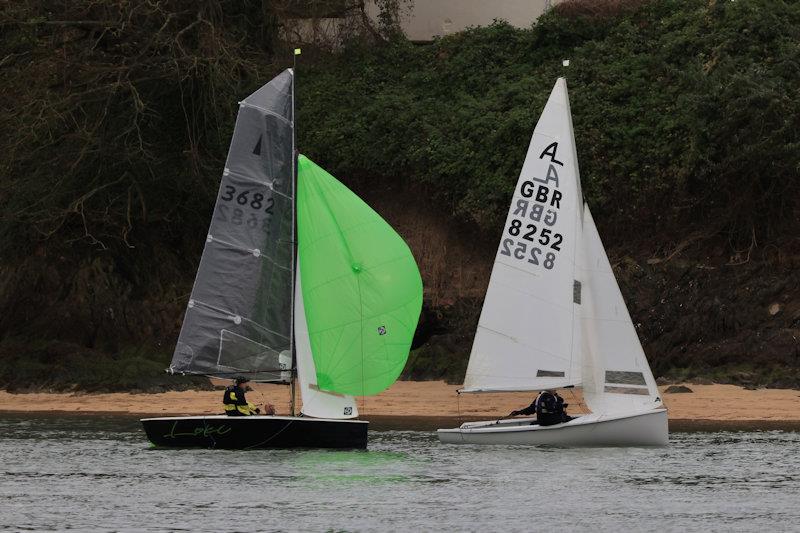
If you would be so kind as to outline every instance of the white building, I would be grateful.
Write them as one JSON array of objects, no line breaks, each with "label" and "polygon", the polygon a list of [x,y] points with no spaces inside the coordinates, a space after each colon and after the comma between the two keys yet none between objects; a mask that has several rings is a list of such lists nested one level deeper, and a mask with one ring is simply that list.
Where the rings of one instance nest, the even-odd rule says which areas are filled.
[{"label": "white building", "polygon": [[[490,25],[495,19],[503,20],[518,28],[529,28],[556,0],[409,0],[407,7],[401,2],[401,27],[410,41],[428,42],[440,37],[463,30],[469,27]],[[354,2],[349,9],[347,0],[329,0],[314,4],[314,0],[303,0],[293,9],[288,9],[283,21],[283,38],[289,42],[336,46],[361,23],[363,14]],[[380,11],[374,0],[365,0],[365,12],[376,23]],[[294,0],[286,0],[287,6],[294,6]]]},{"label": "white building", "polygon": [[[521,28],[530,27],[552,4],[552,0],[414,0],[410,12],[403,17],[401,25],[408,38],[413,41],[430,41],[437,37],[460,31],[472,26],[485,26],[490,24],[496,19],[502,19],[514,26]],[[376,6],[370,2],[367,9],[374,18],[378,11]]]}]

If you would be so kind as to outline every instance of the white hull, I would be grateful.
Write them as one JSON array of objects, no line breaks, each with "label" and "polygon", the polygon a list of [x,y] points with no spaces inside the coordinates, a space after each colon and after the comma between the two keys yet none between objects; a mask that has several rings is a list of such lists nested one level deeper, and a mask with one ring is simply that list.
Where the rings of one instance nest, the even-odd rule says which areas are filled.
[{"label": "white hull", "polygon": [[530,425],[535,419],[530,418],[509,420],[465,423],[461,427],[452,429],[438,429],[439,442],[447,444],[543,445],[577,447],[630,446],[666,446],[668,442],[668,426],[666,408],[651,411],[617,415],[587,414],[566,423],[550,426]]}]

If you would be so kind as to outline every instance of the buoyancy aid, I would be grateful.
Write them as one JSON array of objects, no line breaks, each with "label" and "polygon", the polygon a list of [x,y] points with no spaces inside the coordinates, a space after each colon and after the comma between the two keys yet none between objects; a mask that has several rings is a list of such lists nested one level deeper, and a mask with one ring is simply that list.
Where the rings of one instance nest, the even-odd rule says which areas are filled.
[{"label": "buoyancy aid", "polygon": [[246,400],[244,388],[235,385],[231,385],[226,388],[223,398],[223,403],[226,414],[232,416],[243,416],[251,415],[253,411],[251,407]]},{"label": "buoyancy aid", "polygon": [[537,399],[537,421],[543,426],[556,424],[562,422],[563,404],[563,398],[560,403],[556,396],[548,391],[544,391]]}]

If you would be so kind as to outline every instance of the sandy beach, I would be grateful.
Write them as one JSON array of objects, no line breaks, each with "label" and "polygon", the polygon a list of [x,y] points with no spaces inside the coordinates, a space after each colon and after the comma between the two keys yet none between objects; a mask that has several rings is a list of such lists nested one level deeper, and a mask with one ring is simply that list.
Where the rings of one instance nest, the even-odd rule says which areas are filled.
[{"label": "sandy beach", "polygon": [[[688,385],[692,393],[665,393],[666,386],[661,388],[663,398],[668,410],[672,428],[733,428],[800,429],[800,391],[784,389],[747,390],[733,385]],[[529,404],[533,395],[528,393],[463,395],[456,394],[458,386],[438,381],[419,382],[399,381],[386,391],[374,397],[358,398],[358,405],[362,419],[429,419],[433,424],[444,419],[470,419],[499,417]],[[217,414],[221,412],[221,391],[188,391],[151,394],[115,393],[103,394],[71,393],[37,393],[15,394],[0,390],[0,411],[42,413],[98,413],[128,415],[160,415]],[[285,386],[254,384],[247,399],[259,405],[274,404],[278,414],[289,414],[289,388]],[[567,390],[561,392],[570,405],[568,411],[573,414],[585,411],[579,391]]]}]

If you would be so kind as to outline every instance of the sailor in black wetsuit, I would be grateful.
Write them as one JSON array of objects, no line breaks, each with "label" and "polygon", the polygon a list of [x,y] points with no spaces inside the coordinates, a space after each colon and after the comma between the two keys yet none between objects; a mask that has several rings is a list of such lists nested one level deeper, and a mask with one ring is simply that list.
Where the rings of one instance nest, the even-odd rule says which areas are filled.
[{"label": "sailor in black wetsuit", "polygon": [[573,419],[566,414],[565,409],[568,406],[558,394],[545,390],[540,393],[530,406],[518,411],[512,411],[511,416],[536,414],[538,424],[542,426],[548,426],[566,422]]},{"label": "sailor in black wetsuit", "polygon": [[[537,406],[537,420],[540,426],[546,426],[558,424],[562,422],[561,414],[563,411],[563,400],[559,403],[555,395],[548,391],[543,391],[539,399]],[[561,407],[561,412],[557,410]]]},{"label": "sailor in black wetsuit", "polygon": [[225,414],[229,416],[245,416],[257,414],[261,411],[251,404],[247,402],[244,389],[241,385],[250,381],[242,377],[237,377],[234,382],[234,385],[231,385],[226,388],[223,399]]},{"label": "sailor in black wetsuit", "polygon": [[528,407],[524,408],[524,409],[512,411],[509,416],[513,417],[513,416],[537,414],[537,406],[540,399],[544,391],[539,393],[539,394]]}]

